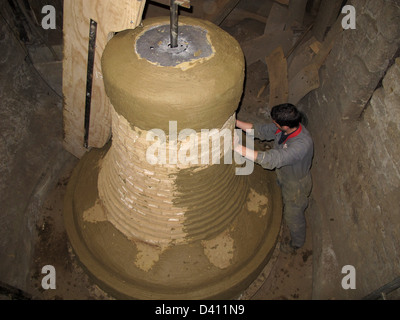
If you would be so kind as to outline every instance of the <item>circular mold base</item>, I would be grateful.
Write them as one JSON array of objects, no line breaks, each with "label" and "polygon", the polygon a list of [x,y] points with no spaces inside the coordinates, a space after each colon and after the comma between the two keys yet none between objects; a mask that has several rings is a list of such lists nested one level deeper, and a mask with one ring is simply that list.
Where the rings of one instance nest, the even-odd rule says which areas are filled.
[{"label": "circular mold base", "polygon": [[71,245],[83,267],[99,286],[108,293],[118,299],[169,300],[234,299],[239,297],[261,274],[273,254],[280,231],[282,212],[281,194],[273,173],[256,166],[252,175],[240,177],[249,180],[249,190],[246,204],[241,212],[226,230],[214,238],[191,243],[162,248],[127,238],[105,219],[105,213],[100,203],[97,187],[97,180],[101,162],[109,146],[102,149],[93,149],[83,157],[74,170],[68,185],[64,205],[64,219],[67,232]]}]

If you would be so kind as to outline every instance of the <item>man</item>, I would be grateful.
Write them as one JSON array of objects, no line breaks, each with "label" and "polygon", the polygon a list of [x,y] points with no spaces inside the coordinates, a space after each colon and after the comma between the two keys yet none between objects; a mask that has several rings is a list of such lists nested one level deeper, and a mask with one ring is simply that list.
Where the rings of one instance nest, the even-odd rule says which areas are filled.
[{"label": "man", "polygon": [[255,138],[269,141],[274,140],[274,148],[264,152],[258,152],[247,148],[235,142],[235,151],[260,165],[264,168],[270,170],[276,169],[278,183],[281,188],[284,207],[283,215],[290,232],[291,239],[289,243],[285,243],[281,244],[281,251],[288,253],[294,253],[304,245],[306,233],[306,222],[304,212],[308,205],[308,198],[311,192],[312,184],[310,170],[312,162],[314,149],[312,139],[307,129],[300,124],[302,116],[295,106],[291,104],[283,104],[274,107],[271,112],[272,123],[268,124],[255,124],[239,121],[236,122],[236,126],[243,130],[250,129],[254,129]]}]

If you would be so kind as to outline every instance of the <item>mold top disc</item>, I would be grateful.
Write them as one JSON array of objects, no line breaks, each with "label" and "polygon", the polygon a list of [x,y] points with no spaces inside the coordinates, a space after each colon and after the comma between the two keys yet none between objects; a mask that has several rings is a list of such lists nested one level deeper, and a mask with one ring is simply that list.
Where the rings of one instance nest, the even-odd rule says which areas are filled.
[{"label": "mold top disc", "polygon": [[182,63],[197,59],[210,57],[213,53],[212,47],[207,37],[207,30],[197,26],[183,25],[179,27],[178,46],[174,48],[171,48],[169,32],[170,25],[159,25],[161,26],[156,26],[146,31],[137,39],[135,48],[137,53],[140,57],[158,65],[167,67],[170,66],[176,66]]},{"label": "mold top disc", "polygon": [[143,130],[160,129],[168,133],[170,121],[177,121],[178,132],[186,128],[199,132],[204,129],[221,128],[237,109],[243,92],[245,64],[243,53],[239,44],[232,36],[211,22],[187,17],[181,17],[179,27],[179,47],[170,48],[169,17],[157,17],[145,20],[142,27],[121,31],[108,42],[102,56],[102,72],[106,92],[117,113],[127,119],[130,124]]}]

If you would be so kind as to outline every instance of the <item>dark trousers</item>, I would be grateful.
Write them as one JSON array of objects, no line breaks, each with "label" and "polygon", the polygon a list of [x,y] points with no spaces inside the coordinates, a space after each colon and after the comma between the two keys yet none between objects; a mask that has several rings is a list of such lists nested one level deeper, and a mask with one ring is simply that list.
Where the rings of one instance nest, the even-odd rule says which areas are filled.
[{"label": "dark trousers", "polygon": [[312,188],[312,183],[311,174],[310,174],[300,180],[279,179],[279,174],[278,177],[278,183],[281,188],[284,208],[283,211],[283,216],[290,232],[292,245],[300,248],[304,245],[306,236],[306,226],[305,211],[308,206],[310,193]]}]

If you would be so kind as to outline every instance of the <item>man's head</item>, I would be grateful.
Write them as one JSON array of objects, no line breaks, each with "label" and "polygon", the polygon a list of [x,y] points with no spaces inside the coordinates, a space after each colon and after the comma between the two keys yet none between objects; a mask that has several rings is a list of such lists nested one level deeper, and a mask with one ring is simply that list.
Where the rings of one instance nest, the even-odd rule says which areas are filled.
[{"label": "man's head", "polygon": [[300,113],[294,105],[287,103],[288,104],[284,104],[278,105],[272,108],[271,113],[271,117],[274,122],[281,127],[289,127],[290,129],[299,127],[302,117],[301,113]]}]

